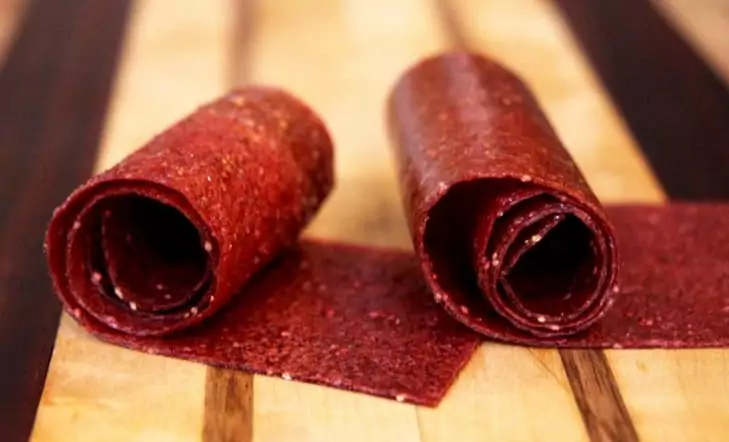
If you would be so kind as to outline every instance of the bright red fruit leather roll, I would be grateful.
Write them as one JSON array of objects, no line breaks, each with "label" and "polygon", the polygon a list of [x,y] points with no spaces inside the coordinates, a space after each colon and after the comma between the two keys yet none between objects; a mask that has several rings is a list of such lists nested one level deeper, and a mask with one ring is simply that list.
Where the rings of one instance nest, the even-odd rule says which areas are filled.
[{"label": "bright red fruit leather roll", "polygon": [[200,108],[147,143],[116,166],[83,183],[54,213],[46,235],[46,253],[54,288],[69,315],[99,338],[125,347],[296,380],[307,381],[427,405],[436,405],[470,356],[480,338],[451,318],[431,301],[414,257],[406,252],[310,242],[298,243],[298,236],[326,198],[333,185],[333,145],[321,120],[306,105],[279,89],[248,86]]},{"label": "bright red fruit leather roll", "polygon": [[554,343],[591,327],[608,312],[616,287],[618,264],[615,235],[607,215],[555,133],[528,88],[515,75],[494,62],[472,53],[451,53],[423,60],[403,74],[390,97],[389,120],[414,244],[426,278],[436,298],[454,317],[486,336],[520,342]]}]

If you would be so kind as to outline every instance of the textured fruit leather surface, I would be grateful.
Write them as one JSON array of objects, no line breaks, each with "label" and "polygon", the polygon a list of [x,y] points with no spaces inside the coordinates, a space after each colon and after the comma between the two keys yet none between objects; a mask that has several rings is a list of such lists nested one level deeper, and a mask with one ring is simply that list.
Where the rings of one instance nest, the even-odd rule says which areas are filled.
[{"label": "textured fruit leather surface", "polygon": [[98,175],[75,191],[53,215],[46,239],[46,251],[55,288],[70,315],[98,337],[126,347],[297,380],[309,381],[432,406],[440,400],[479,342],[479,336],[453,320],[433,302],[414,258],[406,252],[309,242],[297,245],[297,236],[328,195],[333,183],[332,143],[321,121],[304,104],[280,90],[248,87],[202,107],[108,171]]},{"label": "textured fruit leather surface", "polygon": [[725,245],[727,205],[676,205],[665,207],[602,207],[550,125],[527,86],[504,67],[475,53],[455,52],[422,60],[401,78],[390,97],[389,119],[414,246],[436,300],[460,321],[488,338],[536,346],[586,347],[691,347],[724,346],[729,342],[729,299],[724,295],[729,287],[729,248]]},{"label": "textured fruit leather surface", "polygon": [[55,289],[70,315],[100,339],[138,350],[372,394],[424,405],[437,405],[482,338],[539,346],[588,347],[684,347],[725,346],[729,340],[729,301],[722,296],[729,282],[729,234],[722,224],[729,214],[729,206],[684,204],[661,207],[602,207],[569,157],[526,86],[506,69],[475,54],[453,53],[425,60],[404,74],[390,96],[389,120],[401,176],[402,188],[416,253],[297,239],[334,186],[332,143],[322,122],[308,107],[282,90],[254,87],[238,90],[195,111],[117,165],[78,188],[54,214],[46,238],[46,254]]}]

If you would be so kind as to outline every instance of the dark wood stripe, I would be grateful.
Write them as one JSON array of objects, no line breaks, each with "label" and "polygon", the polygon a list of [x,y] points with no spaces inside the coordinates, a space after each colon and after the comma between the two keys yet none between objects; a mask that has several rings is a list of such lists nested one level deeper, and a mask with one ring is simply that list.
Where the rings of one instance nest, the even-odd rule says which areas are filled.
[{"label": "dark wood stripe", "polygon": [[[253,375],[244,372],[212,367],[208,367],[206,374],[203,439],[206,442],[248,442],[252,440],[253,430]],[[230,86],[234,87],[249,82],[250,72],[251,52],[258,10],[258,0],[235,0],[232,19],[234,27],[230,44],[229,75]]]},{"label": "dark wood stripe", "polygon": [[209,367],[207,370],[205,400],[203,440],[207,442],[248,442],[252,440],[253,432],[253,375],[226,369]]},{"label": "dark wood stripe", "polygon": [[445,32],[449,47],[456,50],[470,50],[471,48],[461,22],[460,16],[457,12],[452,0],[434,0],[437,12],[440,18],[441,23]]},{"label": "dark wood stripe", "polygon": [[[635,429],[628,413],[608,362],[603,352],[599,350],[560,350],[560,355],[577,404],[591,441],[605,441],[622,440],[629,442],[637,440]],[[464,31],[461,20],[451,0],[436,0],[440,17],[449,39],[451,48],[461,50],[482,51],[482,48],[471,47]],[[626,436],[621,439],[610,439],[611,435]]]},{"label": "dark wood stripe", "polygon": [[560,355],[570,384],[589,436],[592,441],[615,441],[628,442],[639,441],[638,437],[620,393],[606,357],[601,350],[560,350]]},{"label": "dark wood stripe", "polygon": [[0,432],[4,441],[28,440],[42,388],[59,320],[59,305],[52,293],[42,251],[43,234],[53,208],[91,173],[97,151],[129,5],[128,0],[35,0],[29,4],[21,27],[0,74],[0,228],[0,393]]},{"label": "dark wood stripe", "polygon": [[246,82],[250,75],[251,50],[253,41],[252,37],[255,30],[256,16],[258,12],[258,0],[235,0],[232,6],[233,34],[230,58],[230,76],[229,83],[234,87]]},{"label": "dark wood stripe", "polygon": [[[729,94],[719,78],[651,5],[647,0],[555,0],[615,103],[619,108],[668,195],[673,199],[729,199],[729,182],[726,178],[729,160]],[[637,435],[603,354],[587,350],[569,350],[560,353],[584,420],[594,440],[637,440]],[[605,406],[604,401],[610,401],[613,405]],[[608,370],[594,370],[602,366]]]},{"label": "dark wood stripe", "polygon": [[11,46],[22,19],[25,8],[28,2],[27,0],[0,0],[0,69],[4,62],[7,52]]},{"label": "dark wood stripe", "polygon": [[729,93],[720,79],[702,60],[689,45],[646,0],[556,0],[557,4],[622,114],[668,194],[672,199],[724,199],[729,197],[729,146]]}]

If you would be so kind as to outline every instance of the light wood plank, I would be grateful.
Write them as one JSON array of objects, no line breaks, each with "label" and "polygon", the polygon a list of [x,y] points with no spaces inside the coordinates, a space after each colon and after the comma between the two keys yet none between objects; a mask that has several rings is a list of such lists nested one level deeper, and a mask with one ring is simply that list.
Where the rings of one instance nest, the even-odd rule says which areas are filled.
[{"label": "light wood plank", "polygon": [[[139,440],[172,441],[199,440],[202,434],[206,368],[202,365],[128,351],[98,342],[64,315],[59,331],[33,434],[33,441],[73,440],[78,441],[122,441]],[[230,30],[225,7],[201,0],[177,3],[172,8],[168,2],[145,0],[136,3],[111,107],[97,169],[103,170],[117,162],[160,130],[224,90],[228,54],[225,50]]]},{"label": "light wood plank", "polygon": [[692,350],[610,351],[606,352],[629,410],[642,441],[671,442],[716,442],[725,441],[729,432],[729,350],[699,349]]},{"label": "light wood plank", "polygon": [[658,11],[662,13],[676,28],[693,47],[722,78],[729,88],[729,30],[729,4],[724,0],[651,0]]},{"label": "light wood plank", "polygon": [[305,2],[260,2],[251,65],[251,81],[280,85],[301,97],[323,116],[334,138],[336,149],[337,186],[318,218],[308,230],[310,234],[353,241],[411,247],[402,211],[384,125],[384,108],[387,95],[396,78],[407,66],[420,58],[444,49],[444,39],[439,31],[437,17],[430,3],[417,0],[393,1],[381,0],[371,1],[359,0],[345,1],[327,0],[318,2],[316,8]]},{"label": "light wood plank", "polygon": [[444,401],[436,410],[419,406],[417,411],[422,441],[429,442],[458,440],[464,442],[491,440],[506,441],[546,440],[573,441],[588,440],[559,357],[556,351],[487,343],[478,351]]},{"label": "light wood plank", "polygon": [[41,399],[31,440],[40,442],[65,440],[82,441],[197,441],[202,430],[202,405],[204,401],[204,367],[197,364],[143,354],[100,343],[83,330],[67,315],[63,316],[43,395]]},{"label": "light wood plank", "polygon": [[419,437],[416,417],[413,406],[392,401],[318,386],[262,376],[255,376],[255,391],[253,411],[253,440],[257,442],[280,441],[309,441],[313,442],[326,441],[390,441],[417,442]]}]

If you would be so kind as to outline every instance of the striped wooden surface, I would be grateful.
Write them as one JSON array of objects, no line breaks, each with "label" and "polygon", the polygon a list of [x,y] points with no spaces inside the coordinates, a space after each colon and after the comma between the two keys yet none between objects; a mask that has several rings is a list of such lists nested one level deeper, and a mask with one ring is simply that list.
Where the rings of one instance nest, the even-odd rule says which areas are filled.
[{"label": "striped wooden surface", "polygon": [[260,82],[284,86],[305,100],[324,116],[336,142],[338,188],[306,234],[370,244],[409,246],[382,117],[385,96],[399,72],[422,56],[459,46],[487,52],[507,64],[529,82],[557,130],[602,201],[659,202],[667,198],[729,198],[724,172],[729,166],[729,111],[726,31],[729,27],[727,2],[671,0],[451,0],[189,1],[173,3],[149,0],[0,0],[0,362],[0,440],[72,441],[300,441],[582,440],[719,441],[729,438],[729,350],[560,351],[484,343],[441,405],[433,410],[345,392],[135,353],[97,342],[63,315],[54,344],[58,307],[50,293],[40,255],[40,237],[53,205],[89,174],[95,157],[97,171],[109,167],[165,126],[235,84]]},{"label": "striped wooden surface", "polygon": [[121,43],[128,4],[123,0],[111,0],[103,3],[92,0],[62,0],[51,2],[13,2],[2,5],[10,10],[5,16],[24,17],[9,40],[13,42],[6,54],[0,76],[0,267],[0,413],[0,439],[17,440],[26,436],[33,422],[56,333],[60,309],[58,303],[48,298],[50,286],[42,253],[43,232],[47,223],[49,211],[92,171],[116,66],[117,50]]}]

